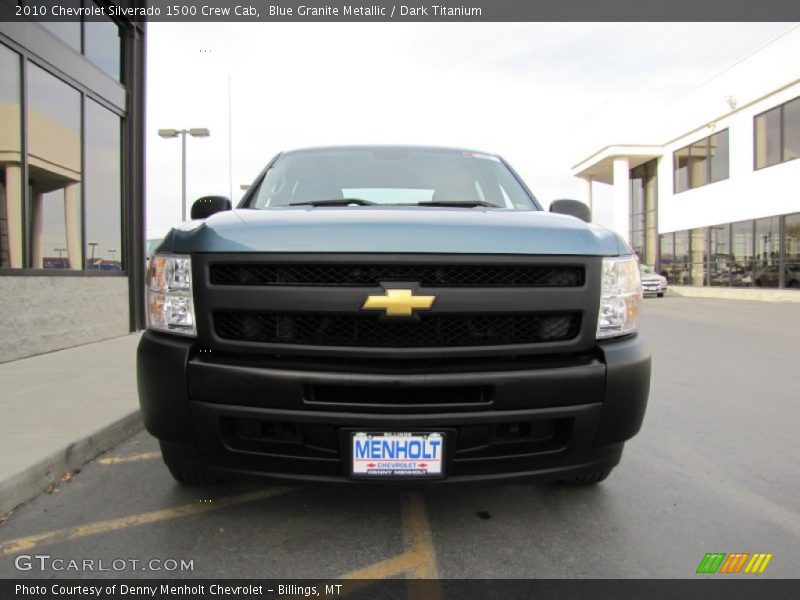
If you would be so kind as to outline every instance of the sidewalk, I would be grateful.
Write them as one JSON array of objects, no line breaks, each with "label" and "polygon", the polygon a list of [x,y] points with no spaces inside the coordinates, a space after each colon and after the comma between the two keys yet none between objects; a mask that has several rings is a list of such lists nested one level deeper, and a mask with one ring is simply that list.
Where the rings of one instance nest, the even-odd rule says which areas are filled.
[{"label": "sidewalk", "polygon": [[745,288],[709,287],[669,285],[668,295],[703,298],[716,298],[721,299],[778,302],[791,302],[800,303],[800,291],[792,289]]},{"label": "sidewalk", "polygon": [[49,484],[122,441],[141,428],[135,377],[135,354],[139,333],[46,354],[0,364],[0,516],[45,490]]}]

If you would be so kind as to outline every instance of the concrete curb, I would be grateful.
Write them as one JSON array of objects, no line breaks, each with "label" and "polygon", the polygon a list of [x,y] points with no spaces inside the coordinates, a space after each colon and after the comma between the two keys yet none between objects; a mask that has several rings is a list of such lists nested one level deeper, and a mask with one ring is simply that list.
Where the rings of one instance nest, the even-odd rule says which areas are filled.
[{"label": "concrete curb", "polygon": [[104,427],[92,434],[76,441],[26,469],[0,482],[0,517],[26,502],[33,499],[46,490],[49,485],[58,482],[64,474],[74,471],[104,452],[112,448],[143,429],[140,411],[137,410]]},{"label": "concrete curb", "polygon": [[675,296],[755,301],[778,302],[791,302],[800,303],[800,291],[788,289],[738,288],[683,286],[669,286],[667,294],[671,296]]}]

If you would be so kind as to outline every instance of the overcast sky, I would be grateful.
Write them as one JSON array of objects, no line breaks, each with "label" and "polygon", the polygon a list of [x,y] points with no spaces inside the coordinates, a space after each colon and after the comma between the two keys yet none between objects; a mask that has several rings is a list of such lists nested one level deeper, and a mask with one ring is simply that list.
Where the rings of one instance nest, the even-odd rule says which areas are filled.
[{"label": "overcast sky", "polygon": [[[203,24],[149,23],[148,28],[147,167],[148,237],[161,237],[180,217],[180,141],[158,138],[157,128],[208,127],[212,137],[187,140],[188,204],[203,194],[229,194],[228,76],[232,84],[232,182],[234,202],[241,196],[240,184],[250,183],[268,160],[279,151],[308,146],[363,143],[459,146],[500,153],[513,165],[544,204],[557,197],[579,197],[582,189],[569,168],[586,155],[586,128],[611,105],[665,101],[692,88],[793,26],[787,23],[581,24],[418,24],[396,23],[333,24],[313,23]],[[610,215],[602,204],[596,207],[596,216],[602,224]]]}]

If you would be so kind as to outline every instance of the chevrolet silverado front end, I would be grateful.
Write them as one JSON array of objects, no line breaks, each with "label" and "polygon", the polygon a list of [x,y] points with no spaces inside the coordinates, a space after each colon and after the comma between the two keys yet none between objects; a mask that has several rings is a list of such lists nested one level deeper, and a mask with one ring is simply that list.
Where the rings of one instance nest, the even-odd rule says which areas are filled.
[{"label": "chevrolet silverado front end", "polygon": [[571,216],[544,212],[516,174],[500,157],[470,151],[411,147],[355,147],[302,150],[279,155],[264,169],[237,208],[190,221],[172,230],[151,261],[148,277],[148,328],[138,350],[138,384],[145,427],[160,440],[164,460],[178,481],[194,483],[231,479],[338,482],[436,481],[447,482],[529,478],[590,484],[602,480],[619,461],[624,443],[641,427],[649,390],[651,354],[638,331],[641,291],[638,263],[627,244],[614,233]]}]

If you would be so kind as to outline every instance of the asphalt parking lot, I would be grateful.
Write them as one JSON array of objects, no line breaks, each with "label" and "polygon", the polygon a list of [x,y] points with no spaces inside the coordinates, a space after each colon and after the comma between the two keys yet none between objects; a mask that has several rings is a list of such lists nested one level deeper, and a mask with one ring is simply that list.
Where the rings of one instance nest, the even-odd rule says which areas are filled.
[{"label": "asphalt parking lot", "polygon": [[[16,510],[0,526],[0,577],[151,577],[388,578],[409,576],[454,578],[691,577],[706,552],[772,552],[773,557],[762,577],[800,577],[800,378],[796,361],[800,338],[800,305],[671,297],[645,300],[643,329],[654,349],[654,368],[650,403],[642,432],[627,445],[622,462],[606,482],[586,489],[534,484],[465,488],[375,489],[257,487],[236,485],[186,489],[175,484],[160,461],[157,444],[144,432],[87,465],[57,489]],[[118,571],[96,572],[55,571],[51,566],[21,571],[14,566],[19,555],[49,555],[51,559],[140,560]],[[167,560],[193,560],[193,571],[142,571],[142,565],[153,559],[162,560],[162,569],[173,566]]]}]

